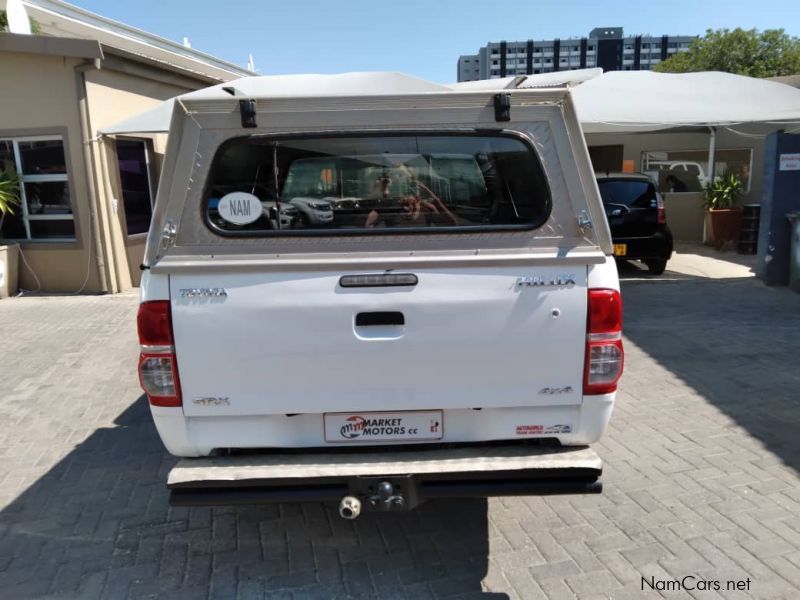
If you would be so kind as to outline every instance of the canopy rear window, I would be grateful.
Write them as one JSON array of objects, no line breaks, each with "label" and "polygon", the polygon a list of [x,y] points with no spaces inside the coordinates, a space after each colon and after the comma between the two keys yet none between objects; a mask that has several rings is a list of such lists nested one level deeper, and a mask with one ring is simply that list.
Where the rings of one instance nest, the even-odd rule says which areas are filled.
[{"label": "canopy rear window", "polygon": [[249,137],[232,139],[221,146],[214,160],[206,190],[204,209],[207,225],[222,235],[296,235],[346,233],[380,233],[443,230],[532,229],[541,226],[550,215],[551,203],[549,188],[538,157],[529,144],[514,135],[473,135],[452,133],[288,138]]}]

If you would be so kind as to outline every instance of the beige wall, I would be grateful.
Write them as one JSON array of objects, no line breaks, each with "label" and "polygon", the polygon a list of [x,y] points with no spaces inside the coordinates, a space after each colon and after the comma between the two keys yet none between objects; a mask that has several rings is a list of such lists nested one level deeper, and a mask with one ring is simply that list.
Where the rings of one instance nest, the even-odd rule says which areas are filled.
[{"label": "beige wall", "polygon": [[[79,86],[76,69],[84,60],[34,54],[2,52],[0,56],[0,80],[14,83],[0,87],[0,136],[61,135],[64,140],[70,189],[75,219],[76,241],[67,243],[28,241],[21,246],[28,265],[20,265],[20,286],[25,289],[39,289],[49,292],[99,292],[101,288],[89,200],[90,196],[79,108]],[[97,137],[97,130],[152,107],[167,98],[208,85],[204,82],[183,78],[166,71],[157,70],[120,57],[106,57],[99,71],[90,65],[85,71],[86,103],[91,139],[89,143],[91,158],[89,168],[96,195],[96,214],[108,291],[123,291],[139,284],[139,270],[144,248],[144,234],[127,237],[116,157],[114,139]],[[151,136],[156,152],[163,152],[165,140],[163,136]],[[161,163],[157,155],[154,162]]]},{"label": "beige wall", "polygon": [[[624,145],[623,160],[634,160],[635,170],[642,170],[642,153],[648,151],[691,150],[709,150],[709,135],[705,133],[669,133],[628,134],[587,134],[586,138],[588,146],[599,146],[620,144]],[[664,194],[667,218],[675,239],[683,241],[703,241],[703,220],[704,216],[702,194],[694,193],[669,194]],[[742,136],[720,128],[716,135],[716,149],[752,148],[752,161],[750,189],[743,199],[743,203],[760,203],[763,171],[764,144],[763,139]]]},{"label": "beige wall", "polygon": [[37,289],[36,274],[42,290],[58,292],[77,291],[86,280],[85,291],[91,292],[99,290],[99,281],[93,257],[89,254],[92,248],[91,228],[85,172],[82,150],[74,68],[82,61],[58,57],[1,52],[0,57],[0,81],[6,82],[0,89],[0,136],[11,136],[59,134],[63,136],[75,219],[76,241],[68,243],[26,242],[21,247],[30,267],[20,264],[20,286],[25,289]]},{"label": "beige wall", "polygon": [[[113,250],[109,266],[116,291],[123,291],[138,285],[140,278],[139,266],[142,261],[144,249],[144,234],[128,236],[126,232],[124,205],[120,187],[115,146],[113,139],[104,138],[93,145],[93,159],[98,167],[98,201],[106,218],[104,231]],[[93,132],[155,106],[165,99],[187,92],[189,88],[175,85],[109,69],[87,71],[86,84],[90,125]],[[156,136],[154,146],[157,150],[163,147],[163,136]]]}]

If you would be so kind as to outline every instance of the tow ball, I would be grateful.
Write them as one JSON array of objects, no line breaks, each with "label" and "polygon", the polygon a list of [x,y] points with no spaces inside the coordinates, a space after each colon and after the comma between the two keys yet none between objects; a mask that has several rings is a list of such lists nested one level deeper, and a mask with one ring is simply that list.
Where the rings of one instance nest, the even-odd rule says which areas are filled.
[{"label": "tow ball", "polygon": [[[370,510],[377,511],[389,511],[396,510],[400,511],[407,508],[407,501],[404,495],[395,491],[395,487],[390,481],[381,481],[376,487],[376,493],[364,496],[364,502]],[[339,513],[342,518],[349,520],[355,519],[361,514],[362,504],[362,500],[358,497],[354,495],[347,495],[342,498],[339,505]]]},{"label": "tow ball", "polygon": [[339,507],[339,513],[342,518],[349,520],[353,520],[360,516],[362,504],[358,497],[348,495],[342,498]]}]

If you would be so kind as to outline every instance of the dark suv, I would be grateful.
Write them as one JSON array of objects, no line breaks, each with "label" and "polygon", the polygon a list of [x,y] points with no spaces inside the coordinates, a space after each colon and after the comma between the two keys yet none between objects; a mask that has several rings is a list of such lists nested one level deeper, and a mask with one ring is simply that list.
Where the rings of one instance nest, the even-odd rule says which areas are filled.
[{"label": "dark suv", "polygon": [[598,185],[611,231],[615,257],[619,259],[640,260],[645,263],[651,273],[658,275],[663,273],[673,250],[673,240],[671,232],[667,225],[663,200],[657,191],[651,179],[646,175],[638,173],[608,173],[597,175]]}]

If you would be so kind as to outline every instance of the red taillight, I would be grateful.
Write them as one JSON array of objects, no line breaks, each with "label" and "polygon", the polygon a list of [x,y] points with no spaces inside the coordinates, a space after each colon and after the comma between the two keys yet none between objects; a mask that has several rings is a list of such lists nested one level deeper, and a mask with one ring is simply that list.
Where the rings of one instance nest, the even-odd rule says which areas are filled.
[{"label": "red taillight", "polygon": [[618,381],[623,371],[624,355],[621,337],[622,321],[622,300],[618,291],[609,289],[590,289],[588,293],[587,338],[586,347],[584,383],[584,395],[611,393],[616,390]]},{"label": "red taillight", "polygon": [[660,224],[666,224],[666,220],[665,207],[663,199],[660,195],[657,195],[657,222]]},{"label": "red taillight", "polygon": [[163,300],[151,301],[142,303],[139,308],[137,316],[137,322],[139,339],[140,345],[153,346],[164,346],[173,344],[173,340],[171,322],[171,314],[169,301]]},{"label": "red taillight", "polygon": [[620,332],[622,327],[622,304],[621,297],[618,291],[610,289],[590,289],[588,293],[588,315],[587,334],[595,334]]},{"label": "red taillight", "polygon": [[176,359],[174,350],[170,306],[169,301],[150,301],[141,304],[137,315],[138,332],[141,350],[138,366],[140,383],[151,404],[157,406],[181,406],[182,404]]}]

